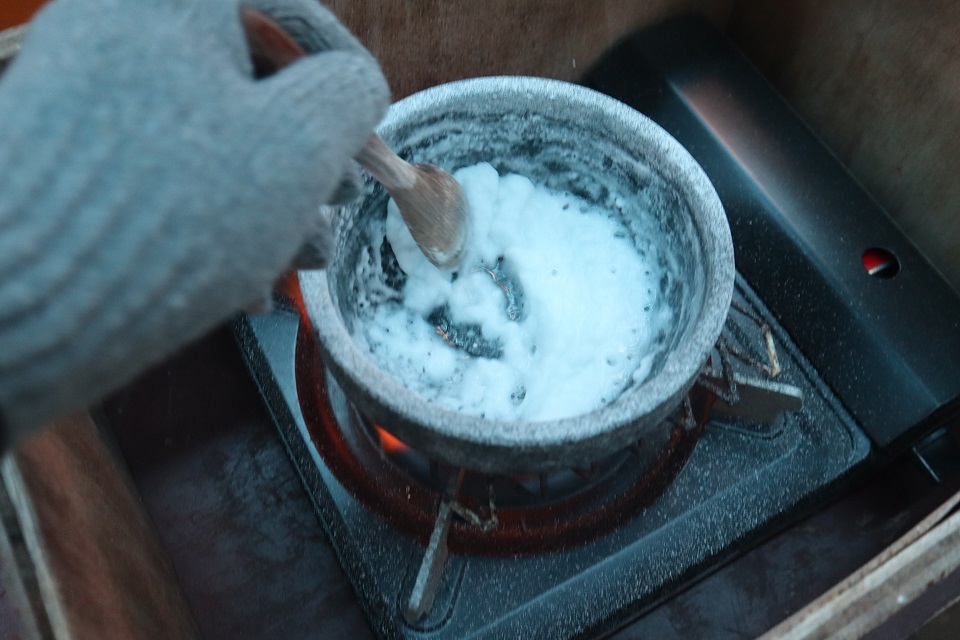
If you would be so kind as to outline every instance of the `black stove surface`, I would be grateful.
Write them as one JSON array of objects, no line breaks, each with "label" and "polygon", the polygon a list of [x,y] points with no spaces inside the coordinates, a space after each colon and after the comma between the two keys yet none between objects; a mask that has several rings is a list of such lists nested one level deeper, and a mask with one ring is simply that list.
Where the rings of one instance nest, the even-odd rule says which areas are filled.
[{"label": "black stove surface", "polygon": [[[960,308],[955,295],[822,146],[782,101],[717,34],[694,22],[668,25],[627,42],[590,74],[588,83],[645,111],[688,147],[716,184],[731,221],[740,275],[736,299],[771,326],[784,370],[782,380],[803,389],[804,407],[769,426],[719,421],[709,422],[687,466],[661,498],[614,530],[571,550],[526,557],[493,558],[450,556],[431,614],[412,626],[401,615],[424,549],[364,508],[335,478],[311,443],[296,399],[294,362],[299,316],[288,308],[239,321],[236,330],[241,348],[327,533],[375,631],[384,637],[435,638],[591,637],[610,631],[802,514],[865,463],[871,451],[888,452],[956,414],[959,378],[950,356],[960,335],[953,324]],[[862,247],[889,246],[901,261],[902,273],[885,282],[870,278],[860,264]],[[919,366],[916,335],[916,308],[937,319],[920,327],[947,346]],[[776,161],[737,146],[737,134],[745,132],[753,142],[780,152]],[[732,121],[711,119],[707,106],[744,105]],[[912,305],[891,317],[874,311],[887,302]],[[802,204],[792,205],[790,185],[807,184]],[[832,211],[835,201],[858,205],[853,210]],[[783,144],[804,151],[795,164]],[[818,209],[811,215],[809,187],[826,189],[811,197]],[[748,330],[734,326],[727,333],[738,337]]]},{"label": "black stove surface", "polygon": [[[651,117],[690,151],[716,187],[731,225],[738,269],[875,443],[884,458],[899,452],[926,432],[957,420],[960,410],[960,297],[838,160],[759,73],[718,31],[701,19],[681,19],[647,30],[617,45],[585,78],[586,85],[620,100]],[[864,252],[878,249],[892,257],[894,267],[869,276],[864,264]]]},{"label": "black stove surface", "polygon": [[[268,316],[247,317],[236,326],[240,344],[327,531],[375,629],[387,638],[564,638],[596,635],[613,629],[656,603],[659,599],[744,548],[809,505],[867,458],[870,442],[769,315],[746,284],[739,279],[734,304],[750,315],[732,309],[723,337],[761,358],[762,344],[755,317],[770,323],[782,370],[778,380],[802,389],[805,404],[799,411],[785,413],[768,425],[733,419],[712,419],[707,425],[688,464],[662,496],[623,525],[594,540],[570,549],[526,557],[448,557],[435,604],[424,619],[409,625],[403,615],[424,551],[423,546],[403,535],[365,507],[341,485],[315,448],[299,408],[296,392],[295,345],[301,317],[295,310],[281,308]],[[346,400],[327,375],[332,404]]]}]

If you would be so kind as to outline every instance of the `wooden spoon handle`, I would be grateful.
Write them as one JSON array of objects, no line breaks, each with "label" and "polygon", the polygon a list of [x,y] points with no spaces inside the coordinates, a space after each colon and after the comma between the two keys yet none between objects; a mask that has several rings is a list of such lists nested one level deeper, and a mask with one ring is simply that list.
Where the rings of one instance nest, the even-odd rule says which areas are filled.
[{"label": "wooden spoon handle", "polygon": [[277,69],[285,68],[307,55],[305,51],[299,44],[271,19],[260,11],[246,7],[242,7],[240,12],[241,22],[246,38],[251,57],[255,60],[261,59]]},{"label": "wooden spoon handle", "polygon": [[[244,6],[241,10],[241,19],[252,57],[262,59],[278,69],[288,66],[307,55],[301,46],[270,18],[261,12]],[[413,187],[417,179],[416,169],[395,154],[375,132],[357,154],[356,160],[389,190],[396,189],[406,190]]]},{"label": "wooden spoon handle", "polygon": [[357,161],[379,181],[389,191],[412,189],[416,182],[418,174],[415,168],[395,154],[379,135],[373,133],[355,157]]}]

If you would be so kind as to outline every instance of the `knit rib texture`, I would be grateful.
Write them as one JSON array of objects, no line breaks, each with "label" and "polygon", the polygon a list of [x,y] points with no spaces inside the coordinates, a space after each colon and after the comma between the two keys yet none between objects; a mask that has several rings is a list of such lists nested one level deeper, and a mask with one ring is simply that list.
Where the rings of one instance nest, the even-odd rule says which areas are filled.
[{"label": "knit rib texture", "polygon": [[271,285],[318,222],[318,206],[332,195],[344,169],[383,112],[388,96],[385,82],[371,57],[338,51],[317,55],[264,82],[253,82],[233,2],[117,3],[104,0],[59,0],[34,21],[20,54],[0,80],[0,406],[9,428],[19,435],[66,411],[88,405],[177,348],[210,330],[243,304],[268,296]]}]

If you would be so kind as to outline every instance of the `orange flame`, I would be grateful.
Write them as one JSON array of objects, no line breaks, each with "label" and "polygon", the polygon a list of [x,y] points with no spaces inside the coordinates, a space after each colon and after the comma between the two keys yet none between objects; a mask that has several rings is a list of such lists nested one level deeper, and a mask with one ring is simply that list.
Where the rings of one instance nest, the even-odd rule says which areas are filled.
[{"label": "orange flame", "polygon": [[382,448],[387,454],[395,454],[410,449],[410,447],[378,425],[374,425],[377,434]]}]

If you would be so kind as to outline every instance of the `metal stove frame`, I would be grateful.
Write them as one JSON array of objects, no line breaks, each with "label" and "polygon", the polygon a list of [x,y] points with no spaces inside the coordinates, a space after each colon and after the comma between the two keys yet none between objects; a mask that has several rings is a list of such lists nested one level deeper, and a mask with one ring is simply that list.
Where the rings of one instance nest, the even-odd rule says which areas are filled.
[{"label": "metal stove frame", "polygon": [[[731,222],[739,272],[735,300],[769,324],[780,355],[784,381],[803,389],[804,408],[776,419],[770,429],[734,419],[710,422],[684,471],[656,502],[629,517],[620,527],[571,550],[521,557],[448,556],[431,611],[415,624],[403,616],[426,547],[364,508],[339,482],[313,446],[299,409],[294,369],[300,316],[282,306],[269,316],[245,317],[235,325],[238,341],[319,516],[377,635],[387,638],[590,638],[613,630],[822,502],[859,472],[901,452],[926,434],[960,416],[960,298],[782,99],[734,48],[704,21],[686,19],[659,26],[621,43],[585,77],[585,84],[609,94],[649,115],[688,148],[714,182]],[[873,278],[863,266],[864,251],[882,248],[897,260],[900,271],[892,278]]]},{"label": "metal stove frame", "polygon": [[[302,329],[300,314],[293,308],[279,308],[268,316],[247,316],[235,327],[238,339],[285,443],[340,559],[377,634],[385,638],[442,638],[587,637],[612,630],[652,606],[677,587],[715,567],[787,521],[860,466],[870,454],[869,441],[742,279],[738,279],[735,302],[769,325],[779,353],[782,380],[803,390],[804,408],[781,415],[769,425],[734,418],[710,420],[685,468],[660,498],[644,509],[626,516],[624,524],[584,544],[564,550],[512,557],[489,557],[448,554],[429,607],[418,621],[407,620],[423,557],[436,551],[436,542],[424,544],[399,532],[395,526],[370,511],[342,485],[316,448],[300,408],[296,388],[296,333]],[[759,335],[753,319],[733,313],[724,334],[729,339],[752,332]],[[346,402],[329,374],[326,383],[333,402]]]}]

